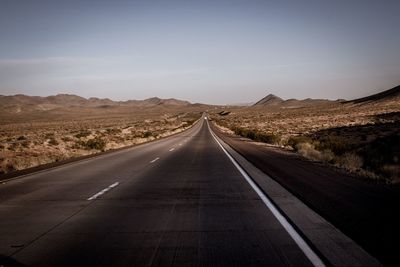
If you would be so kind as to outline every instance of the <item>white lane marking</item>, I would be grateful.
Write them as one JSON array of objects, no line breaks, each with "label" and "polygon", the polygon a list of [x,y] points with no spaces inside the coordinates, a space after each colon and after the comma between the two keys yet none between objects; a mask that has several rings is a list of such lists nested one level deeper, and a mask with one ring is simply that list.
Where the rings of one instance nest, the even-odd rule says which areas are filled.
[{"label": "white lane marking", "polygon": [[108,191],[115,187],[119,185],[119,182],[115,182],[115,183],[102,190],[86,200],[91,200],[95,199]]},{"label": "white lane marking", "polygon": [[182,143],[179,143],[179,146],[182,146]]},{"label": "white lane marking", "polygon": [[168,151],[172,151],[170,152],[174,151],[175,148],[172,148]]},{"label": "white lane marking", "polygon": [[153,160],[149,162],[152,163],[153,163],[160,159],[159,157],[158,157]]},{"label": "white lane marking", "polygon": [[314,266],[319,267],[324,267],[325,265],[318,255],[313,251],[310,247],[300,235],[287,220],[277,209],[271,201],[249,176],[236,161],[226,150],[218,140],[215,135],[212,131],[207,120],[208,127],[210,132],[215,140],[223,151],[246,180],[254,190],[276,218],[284,228],[289,234],[295,242]]}]

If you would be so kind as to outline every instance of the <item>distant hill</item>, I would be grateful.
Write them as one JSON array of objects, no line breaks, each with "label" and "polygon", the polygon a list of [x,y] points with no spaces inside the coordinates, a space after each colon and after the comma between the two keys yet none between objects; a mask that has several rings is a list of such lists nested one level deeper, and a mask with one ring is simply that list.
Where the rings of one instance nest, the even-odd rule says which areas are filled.
[{"label": "distant hill", "polygon": [[283,99],[272,94],[270,94],[260,100],[253,105],[255,107],[265,107],[286,108],[296,108],[309,106],[314,105],[319,105],[334,102],[336,101],[334,101],[323,99],[312,99],[310,98],[302,100],[293,99],[283,100]]},{"label": "distant hill", "polygon": [[266,106],[277,105],[281,104],[284,100],[272,94],[270,94],[255,103],[253,106]]},{"label": "distant hill", "polygon": [[53,96],[44,97],[23,95],[22,93],[17,95],[7,96],[0,95],[0,111],[10,113],[21,113],[39,111],[45,111],[61,109],[76,108],[105,108],[128,107],[146,108],[157,107],[177,107],[190,106],[191,102],[171,98],[169,99],[162,99],[155,97],[143,100],[114,101],[107,98],[103,99],[95,98],[94,97],[87,99],[76,95],[66,94],[60,94]]},{"label": "distant hill", "polygon": [[283,99],[272,94],[270,94],[260,100],[253,105],[253,107],[279,108],[295,108],[316,106],[333,103],[354,104],[365,104],[374,105],[394,103],[400,103],[400,85],[391,89],[375,94],[361,98],[348,101],[343,99],[339,99],[335,101],[324,99],[314,99],[308,98],[303,100],[293,99],[283,100]]},{"label": "distant hill", "polygon": [[391,89],[375,94],[365,97],[348,101],[345,103],[361,104],[368,103],[389,102],[396,101],[400,101],[400,85]]}]

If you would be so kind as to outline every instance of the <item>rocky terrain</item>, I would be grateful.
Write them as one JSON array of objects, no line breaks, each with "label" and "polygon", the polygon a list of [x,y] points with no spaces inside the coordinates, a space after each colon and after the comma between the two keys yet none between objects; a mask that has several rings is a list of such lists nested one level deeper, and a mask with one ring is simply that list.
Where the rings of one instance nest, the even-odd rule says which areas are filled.
[{"label": "rocky terrain", "polygon": [[243,108],[239,107],[214,111],[211,116],[221,128],[227,133],[240,135],[254,140],[296,151],[310,159],[324,162],[340,167],[364,177],[383,180],[392,183],[400,182],[400,85],[389,90],[373,95],[349,101],[341,100],[336,101],[307,99],[303,100],[284,100],[273,95],[269,95],[252,106]]},{"label": "rocky terrain", "polygon": [[0,96],[0,174],[81,156],[137,144],[153,140],[179,132],[189,127],[199,118],[205,106],[200,104],[192,104],[186,101],[171,99],[150,98],[145,100],[113,101],[109,99],[85,98],[74,95],[61,95],[42,97],[17,95],[13,96]]}]

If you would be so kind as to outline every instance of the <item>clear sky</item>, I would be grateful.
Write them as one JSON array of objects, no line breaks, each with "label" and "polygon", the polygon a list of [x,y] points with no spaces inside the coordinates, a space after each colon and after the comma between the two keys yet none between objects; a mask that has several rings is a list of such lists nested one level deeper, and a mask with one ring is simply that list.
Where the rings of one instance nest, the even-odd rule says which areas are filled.
[{"label": "clear sky", "polygon": [[356,98],[400,85],[400,1],[341,0],[289,1],[281,0],[199,1],[82,1],[0,0],[0,94],[7,95],[20,93],[45,96],[60,93],[70,93],[85,96],[107,97],[115,100],[142,99],[154,96],[165,98],[173,97],[191,101],[218,104],[253,102],[270,93],[286,98]]}]

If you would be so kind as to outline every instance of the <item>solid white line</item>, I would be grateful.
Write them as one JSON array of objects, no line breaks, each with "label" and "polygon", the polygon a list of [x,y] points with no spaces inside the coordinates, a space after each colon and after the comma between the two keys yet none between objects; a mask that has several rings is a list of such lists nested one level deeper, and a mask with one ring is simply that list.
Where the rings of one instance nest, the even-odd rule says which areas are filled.
[{"label": "solid white line", "polygon": [[287,220],[277,209],[271,201],[258,186],[254,182],[249,176],[236,161],[226,150],[218,140],[215,135],[212,131],[207,120],[208,128],[209,130],[215,140],[227,156],[254,190],[276,218],[277,219],[299,247],[315,267],[322,267],[326,265],[323,262],[319,257],[310,247],[300,235]]},{"label": "solid white line", "polygon": [[174,151],[175,148],[172,148],[168,151]]},{"label": "solid white line", "polygon": [[152,163],[153,163],[157,161],[158,159],[159,161],[159,157],[158,157],[153,160],[149,162]]},{"label": "solid white line", "polygon": [[115,182],[115,183],[102,190],[86,200],[91,200],[95,199],[108,191],[115,187],[119,185],[119,182]]}]

